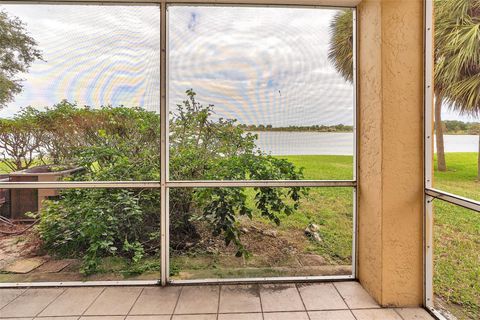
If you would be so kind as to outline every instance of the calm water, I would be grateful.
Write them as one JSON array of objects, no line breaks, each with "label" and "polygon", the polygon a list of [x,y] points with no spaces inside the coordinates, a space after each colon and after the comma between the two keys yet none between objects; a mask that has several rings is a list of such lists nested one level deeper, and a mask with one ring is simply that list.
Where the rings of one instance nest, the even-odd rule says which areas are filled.
[{"label": "calm water", "polygon": [[[273,155],[353,155],[354,150],[353,133],[334,133],[312,132],[256,132],[258,135],[257,146],[264,151]],[[478,136],[472,135],[445,135],[445,152],[478,152]]]},{"label": "calm water", "polygon": [[[334,133],[312,132],[253,132],[258,134],[257,146],[265,152],[275,155],[353,155],[354,150],[353,133]],[[444,135],[445,152],[478,152],[479,137],[475,135]]]}]

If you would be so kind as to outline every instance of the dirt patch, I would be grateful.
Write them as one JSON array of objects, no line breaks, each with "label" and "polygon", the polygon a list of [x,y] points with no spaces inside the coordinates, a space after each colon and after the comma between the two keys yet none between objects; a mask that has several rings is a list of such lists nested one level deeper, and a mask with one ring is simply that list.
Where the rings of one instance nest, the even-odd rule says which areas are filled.
[{"label": "dirt patch", "polygon": [[[198,242],[187,250],[175,251],[174,255],[179,263],[181,269],[203,269],[208,267],[217,268],[239,268],[243,267],[262,268],[275,268],[279,267],[294,268],[302,267],[303,263],[300,262],[300,257],[304,256],[305,250],[309,243],[304,234],[303,230],[290,229],[287,233],[270,226],[257,221],[245,220],[241,222],[241,241],[250,254],[250,257],[236,257],[237,248],[232,244],[227,246],[222,236],[215,237],[211,234],[211,230],[206,225],[198,224],[196,226],[200,238]],[[321,260],[323,265],[325,260],[321,256],[317,256],[316,262]],[[307,265],[313,265],[312,257]]]},{"label": "dirt patch", "polygon": [[446,301],[441,297],[435,295],[434,299],[435,301],[435,307],[447,320],[468,319],[477,319],[478,314],[473,314],[468,310],[460,305],[450,302]]},{"label": "dirt patch", "polygon": [[7,265],[20,258],[29,258],[37,256],[40,246],[40,241],[36,233],[32,230],[28,230],[21,234],[14,234],[17,232],[24,230],[28,225],[20,223],[15,223],[13,226],[5,223],[0,223],[0,230],[9,232],[9,234],[0,233],[0,269],[3,269]]}]

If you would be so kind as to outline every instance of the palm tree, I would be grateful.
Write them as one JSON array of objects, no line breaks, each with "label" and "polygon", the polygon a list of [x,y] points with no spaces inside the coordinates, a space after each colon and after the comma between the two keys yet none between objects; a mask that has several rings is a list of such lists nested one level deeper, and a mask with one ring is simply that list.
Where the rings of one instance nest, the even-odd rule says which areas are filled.
[{"label": "palm tree", "polygon": [[353,10],[348,10],[337,13],[334,17],[330,25],[330,32],[331,38],[328,56],[329,60],[333,63],[336,69],[343,77],[346,81],[353,82]]},{"label": "palm tree", "polygon": [[[434,55],[435,65],[435,126],[437,150],[437,167],[439,171],[446,171],[443,135],[443,126],[441,118],[442,104],[444,103],[461,114],[480,115],[479,99],[480,95],[480,0],[435,0],[435,51]],[[353,75],[353,27],[352,10],[337,13],[330,24],[331,36],[329,58],[339,73],[348,81],[352,81]],[[480,178],[480,152],[479,154],[479,180]]]},{"label": "palm tree", "polygon": [[[439,85],[437,98],[442,97],[447,106],[462,115],[469,115],[475,117],[480,117],[480,0],[435,0],[435,50],[436,54],[435,81]],[[480,182],[480,133],[479,135],[478,179]],[[435,122],[440,122],[438,117]]]}]

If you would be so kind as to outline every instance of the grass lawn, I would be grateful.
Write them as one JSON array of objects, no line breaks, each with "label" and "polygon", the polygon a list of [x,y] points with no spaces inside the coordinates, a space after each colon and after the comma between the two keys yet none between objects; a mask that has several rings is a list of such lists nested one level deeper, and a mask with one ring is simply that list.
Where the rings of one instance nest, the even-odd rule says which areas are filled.
[{"label": "grass lawn", "polygon": [[[307,250],[324,256],[332,263],[339,263],[350,264],[352,251],[353,215],[353,188],[309,188],[309,192],[306,198],[302,200],[299,210],[287,218],[283,219],[280,228],[298,227],[303,229],[310,223],[314,223],[320,226],[320,234],[323,241],[320,245],[312,244]],[[282,156],[304,170],[304,179],[311,180],[351,180],[353,176],[353,158],[349,156]]]},{"label": "grass lawn", "polygon": [[480,183],[477,177],[477,165],[478,153],[446,153],[447,172],[441,172],[437,171],[436,158],[435,159],[435,177],[433,183],[433,187],[439,189],[455,194],[480,201]]},{"label": "grass lawn", "polygon": [[[460,319],[480,319],[480,214],[436,199],[434,206],[434,292],[441,298],[441,302],[446,308]],[[480,200],[480,183],[477,179],[477,153],[446,153],[447,172],[441,172],[435,171],[434,187],[441,190],[478,200]]]}]

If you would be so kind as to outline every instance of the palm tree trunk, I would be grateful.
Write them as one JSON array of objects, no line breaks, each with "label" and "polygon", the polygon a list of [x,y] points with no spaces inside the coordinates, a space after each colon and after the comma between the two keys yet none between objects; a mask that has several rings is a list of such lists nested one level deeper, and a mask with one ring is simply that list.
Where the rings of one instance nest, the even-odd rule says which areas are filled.
[{"label": "palm tree trunk", "polygon": [[438,171],[446,171],[446,167],[444,147],[443,124],[441,118],[442,97],[440,94],[436,94],[435,105],[435,122],[434,120],[435,126],[436,145],[437,157],[437,165]]}]

